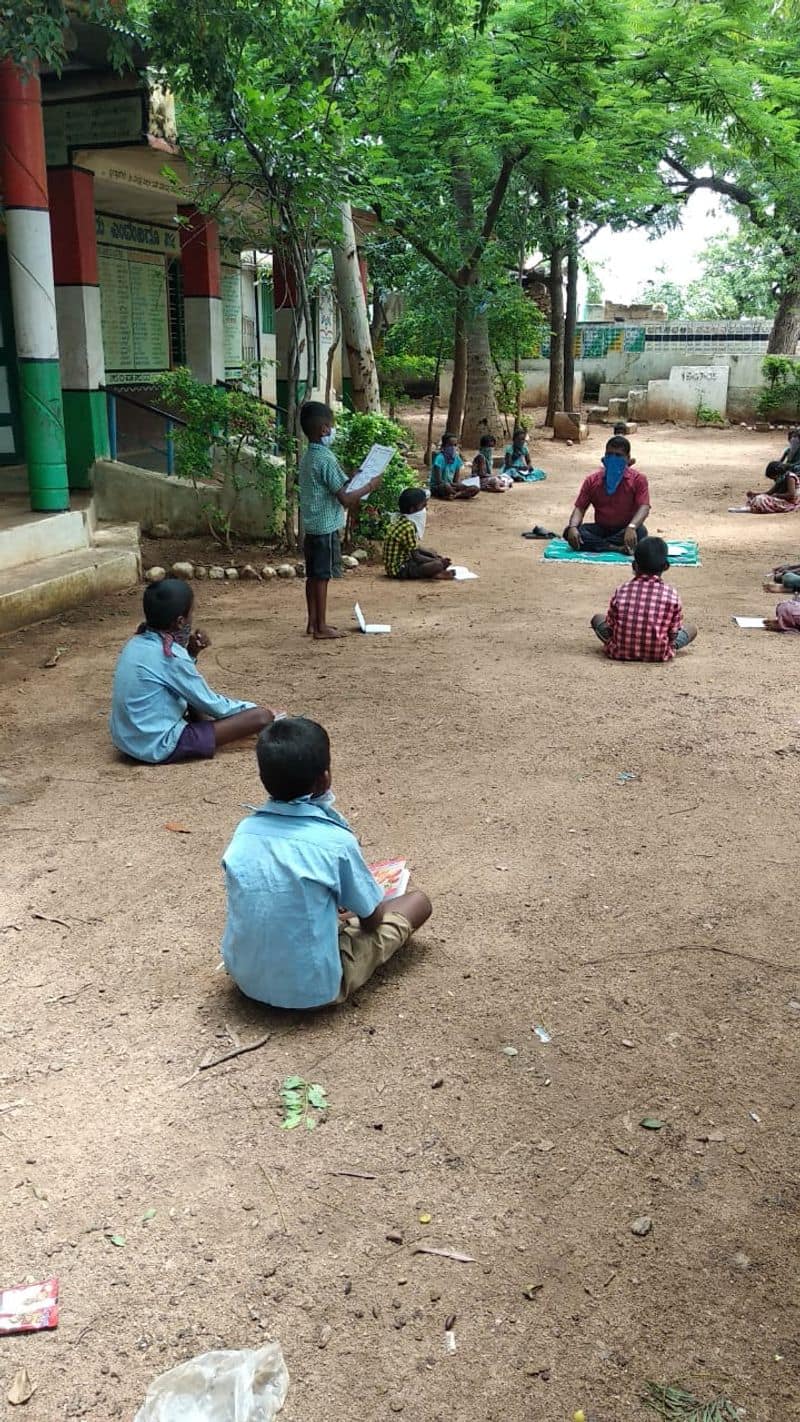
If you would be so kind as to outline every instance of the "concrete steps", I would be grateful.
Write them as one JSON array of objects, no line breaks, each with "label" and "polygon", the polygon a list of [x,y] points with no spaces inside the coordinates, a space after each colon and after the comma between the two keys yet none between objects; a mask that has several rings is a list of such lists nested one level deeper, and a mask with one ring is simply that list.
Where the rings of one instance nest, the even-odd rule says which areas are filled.
[{"label": "concrete steps", "polygon": [[131,588],[137,583],[140,573],[138,545],[134,546],[85,547],[0,570],[0,634],[11,632],[56,615],[84,601],[101,596],[105,593]]}]

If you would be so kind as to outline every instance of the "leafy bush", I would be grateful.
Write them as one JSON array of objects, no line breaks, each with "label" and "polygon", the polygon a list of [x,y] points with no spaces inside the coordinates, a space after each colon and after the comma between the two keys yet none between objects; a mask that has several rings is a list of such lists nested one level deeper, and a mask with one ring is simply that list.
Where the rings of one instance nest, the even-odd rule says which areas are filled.
[{"label": "leafy bush", "polygon": [[359,537],[369,539],[381,539],[389,526],[389,514],[396,512],[399,496],[403,489],[419,484],[419,476],[407,462],[405,456],[412,447],[411,437],[399,424],[381,415],[342,411],[336,417],[337,435],[335,453],[347,472],[357,469],[374,443],[397,446],[397,450],[385,472],[380,487],[371,493],[367,501],[360,503],[352,518],[352,532]]},{"label": "leafy bush", "polygon": [[758,412],[766,417],[773,415],[776,411],[791,406],[796,417],[800,417],[800,362],[788,356],[769,355],[764,358],[762,365],[762,373],[767,382],[767,387],[762,391],[758,401]]},{"label": "leafy bush", "polygon": [[[171,437],[174,443],[177,475],[193,483],[212,536],[229,548],[235,529],[235,506],[241,494],[249,491],[263,498],[271,509],[270,520],[264,531],[267,536],[277,531],[285,500],[285,469],[273,456],[275,447],[275,423],[271,409],[245,390],[210,386],[196,380],[187,368],[177,368],[158,377],[156,383],[160,400],[186,424],[175,426]],[[216,501],[204,499],[197,481],[212,482],[225,487],[228,496],[224,510]]]}]

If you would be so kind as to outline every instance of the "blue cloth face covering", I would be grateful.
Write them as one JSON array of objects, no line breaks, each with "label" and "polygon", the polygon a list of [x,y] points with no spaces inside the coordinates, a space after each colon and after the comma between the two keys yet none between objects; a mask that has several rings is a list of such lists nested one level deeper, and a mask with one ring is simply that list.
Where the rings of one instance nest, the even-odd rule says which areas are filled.
[{"label": "blue cloth face covering", "polygon": [[627,458],[623,455],[611,454],[605,454],[601,461],[605,471],[604,485],[607,494],[612,497],[622,481],[625,472],[628,466]]}]

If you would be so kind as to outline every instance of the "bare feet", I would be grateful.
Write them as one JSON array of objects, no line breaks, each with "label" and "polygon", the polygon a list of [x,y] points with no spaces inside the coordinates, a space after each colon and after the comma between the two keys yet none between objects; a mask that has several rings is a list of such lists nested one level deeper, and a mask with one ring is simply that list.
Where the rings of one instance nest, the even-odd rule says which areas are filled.
[{"label": "bare feet", "polygon": [[435,580],[454,580],[456,576],[454,569],[447,569],[435,575]]},{"label": "bare feet", "polygon": [[315,640],[333,640],[343,638],[346,634],[332,626],[325,625],[321,628],[314,631],[313,636]]}]

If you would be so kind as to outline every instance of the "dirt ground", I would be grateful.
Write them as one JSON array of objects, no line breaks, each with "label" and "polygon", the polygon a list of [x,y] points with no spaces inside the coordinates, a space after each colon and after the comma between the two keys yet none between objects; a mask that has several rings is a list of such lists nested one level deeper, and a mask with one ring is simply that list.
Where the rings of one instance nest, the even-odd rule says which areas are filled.
[{"label": "dirt ground", "polygon": [[[0,642],[3,998],[0,1003],[0,1253],[3,1284],[57,1274],[62,1289],[59,1330],[0,1342],[0,1417],[131,1419],[153,1376],[206,1349],[281,1341],[291,1376],[286,1422],[374,1422],[400,1413],[416,1422],[568,1422],[577,1408],[596,1422],[646,1418],[639,1396],[645,1380],[681,1380],[703,1399],[723,1391],[751,1422],[785,1422],[800,1415],[798,1052],[800,1017],[795,849],[800,741],[797,638],[737,630],[730,615],[771,611],[761,574],[780,558],[800,559],[800,519],[727,515],[781,444],[781,435],[641,429],[633,445],[653,492],[652,529],[699,539],[703,566],[672,573],[700,637],[670,666],[609,665],[587,628],[623,570],[543,564],[541,547],[518,536],[535,521],[561,528],[582,475],[596,467],[606,432],[593,428],[588,446],[535,445],[549,481],[431,512],[427,542],[479,572],[479,582],[425,587],[392,583],[363,568],[332,589],[331,607],[346,626],[357,595],[370,619],[392,622],[392,636],[307,644],[301,582],[198,586],[197,621],[214,639],[203,666],[214,686],[317,717],[331,730],[337,798],[373,858],[402,852],[434,902],[434,917],[407,953],[344,1009],[296,1017],[246,1004],[217,969],[224,910],[220,857],[245,805],[261,799],[251,748],[202,764],[153,769],[122,763],[109,744],[106,721],[115,653],[139,619],[140,589]],[[317,1132],[280,1130],[279,1082],[292,1073],[326,1086],[331,1111]],[[25,1409],[6,1407],[6,1390],[22,1364],[38,1389]],[[198,1074],[199,1063],[270,1032],[264,1047]],[[471,1263],[413,1252],[419,1243],[471,1255]],[[454,1315],[455,1354],[444,1349],[447,1316]],[[653,1219],[646,1238],[630,1231],[640,1216]]]}]

